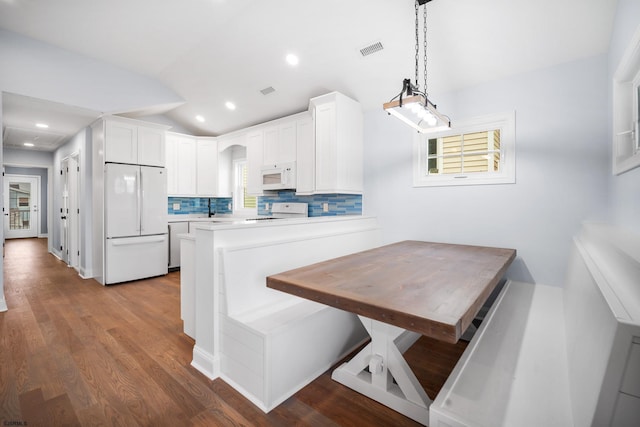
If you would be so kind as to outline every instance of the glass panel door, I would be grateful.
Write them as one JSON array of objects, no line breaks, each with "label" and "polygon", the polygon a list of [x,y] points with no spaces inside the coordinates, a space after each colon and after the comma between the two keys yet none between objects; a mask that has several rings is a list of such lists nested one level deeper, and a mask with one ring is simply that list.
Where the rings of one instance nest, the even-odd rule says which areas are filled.
[{"label": "glass panel door", "polygon": [[5,175],[5,210],[4,214],[5,218],[5,238],[37,237],[38,233],[38,181],[37,177],[33,177],[13,175]]}]

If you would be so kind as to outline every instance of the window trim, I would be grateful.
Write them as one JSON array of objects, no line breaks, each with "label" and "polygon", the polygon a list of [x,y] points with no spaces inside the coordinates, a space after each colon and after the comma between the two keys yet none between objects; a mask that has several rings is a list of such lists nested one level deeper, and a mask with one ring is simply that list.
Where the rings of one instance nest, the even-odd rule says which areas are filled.
[{"label": "window trim", "polygon": [[[638,93],[640,85],[640,26],[639,26],[626,49],[613,77],[613,124],[612,147],[612,171],[614,175],[618,175],[640,166],[640,139],[638,135],[640,131],[638,123],[639,118],[638,105]],[[624,154],[625,145],[628,149],[630,143],[632,149],[630,154]]]},{"label": "window trim", "polygon": [[[515,183],[515,111],[481,116],[455,123],[455,127],[449,130],[429,133],[416,133],[414,140],[413,171],[413,186],[418,187],[497,184],[510,184]],[[422,172],[427,169],[428,140],[452,135],[456,135],[492,130],[499,129],[501,133],[500,137],[501,143],[501,170],[497,172],[483,172],[440,175],[427,175]]]}]

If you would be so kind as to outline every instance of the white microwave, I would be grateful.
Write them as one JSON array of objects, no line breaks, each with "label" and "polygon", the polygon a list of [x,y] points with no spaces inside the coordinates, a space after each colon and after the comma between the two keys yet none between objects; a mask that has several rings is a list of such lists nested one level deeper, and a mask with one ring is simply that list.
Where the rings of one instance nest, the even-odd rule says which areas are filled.
[{"label": "white microwave", "polygon": [[292,189],[296,189],[296,165],[294,161],[286,163],[271,165],[264,165],[261,170],[262,186],[262,190],[271,190]]}]

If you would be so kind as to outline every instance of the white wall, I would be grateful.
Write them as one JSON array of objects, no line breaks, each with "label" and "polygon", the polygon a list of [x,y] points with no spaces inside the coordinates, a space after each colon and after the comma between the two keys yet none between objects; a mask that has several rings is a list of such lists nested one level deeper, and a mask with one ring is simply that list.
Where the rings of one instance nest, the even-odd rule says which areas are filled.
[{"label": "white wall", "polygon": [[487,114],[516,110],[516,184],[412,188],[412,142],[415,134],[406,126],[380,109],[365,114],[365,214],[378,215],[386,242],[413,239],[516,248],[518,252],[518,259],[507,274],[512,278],[559,286],[563,283],[571,239],[584,219],[607,219],[609,158],[607,141],[607,58],[603,55],[490,83],[456,92],[432,97],[442,112],[451,116],[455,128],[455,121]]},{"label": "white wall", "polygon": [[[617,176],[610,176],[610,186],[612,217],[615,224],[640,232],[640,167]],[[629,42],[640,25],[640,0],[618,0],[618,5],[611,42],[609,57],[609,73],[607,84],[610,91],[609,101],[612,106],[611,95],[613,76]],[[606,142],[610,145],[612,138],[611,114]]]},{"label": "white wall", "polygon": [[6,148],[2,150],[4,154],[3,164],[15,166],[20,166],[49,168],[53,166],[53,154],[54,153],[34,150],[23,150]]}]

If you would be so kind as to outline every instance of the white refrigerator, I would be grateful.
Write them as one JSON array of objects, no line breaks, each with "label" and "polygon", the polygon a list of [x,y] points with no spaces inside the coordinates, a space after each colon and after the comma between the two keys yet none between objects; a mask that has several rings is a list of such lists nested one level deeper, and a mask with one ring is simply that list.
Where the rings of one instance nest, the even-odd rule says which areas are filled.
[{"label": "white refrigerator", "polygon": [[104,279],[106,285],[167,274],[168,270],[167,180],[165,168],[124,164],[108,163],[105,166],[105,233],[106,237]]}]

